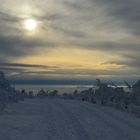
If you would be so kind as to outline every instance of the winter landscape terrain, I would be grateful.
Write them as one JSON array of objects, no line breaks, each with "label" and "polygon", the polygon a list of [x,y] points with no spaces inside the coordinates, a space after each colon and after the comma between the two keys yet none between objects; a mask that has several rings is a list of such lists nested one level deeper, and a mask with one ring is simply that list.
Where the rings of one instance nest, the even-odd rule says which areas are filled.
[{"label": "winter landscape terrain", "polygon": [[140,140],[140,0],[0,0],[0,140]]},{"label": "winter landscape terrain", "polygon": [[139,129],[140,131],[140,119],[139,119],[124,112],[119,111],[106,107],[91,104],[87,102],[76,101],[72,100],[54,99],[27,99],[27,100],[18,104],[14,104],[9,106],[1,116],[0,114],[0,140],[139,140],[140,136]]},{"label": "winter landscape terrain", "polygon": [[9,82],[5,77],[4,73],[2,71],[0,74],[0,140],[139,140],[140,136],[139,129],[140,131],[140,96],[139,92],[140,90],[139,81],[131,87],[129,84],[130,92],[125,92],[122,87],[111,87],[106,83],[102,83],[98,78],[97,83],[97,90],[91,88],[81,91],[76,90],[71,94],[65,93],[59,95],[57,90],[50,91],[41,89],[36,95],[31,91],[27,92],[26,90],[18,90],[11,86]]}]

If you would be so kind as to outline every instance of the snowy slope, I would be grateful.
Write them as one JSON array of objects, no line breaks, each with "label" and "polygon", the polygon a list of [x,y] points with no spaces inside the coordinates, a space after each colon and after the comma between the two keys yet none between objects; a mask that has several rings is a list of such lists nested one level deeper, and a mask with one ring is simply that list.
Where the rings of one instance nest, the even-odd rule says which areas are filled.
[{"label": "snowy slope", "polygon": [[134,117],[124,112],[119,111],[111,109],[111,108],[94,105],[86,102],[58,99],[41,99],[29,100],[29,99],[24,102],[20,102],[19,104],[14,104],[8,108],[4,114],[0,115],[0,140],[140,140],[140,119]]}]

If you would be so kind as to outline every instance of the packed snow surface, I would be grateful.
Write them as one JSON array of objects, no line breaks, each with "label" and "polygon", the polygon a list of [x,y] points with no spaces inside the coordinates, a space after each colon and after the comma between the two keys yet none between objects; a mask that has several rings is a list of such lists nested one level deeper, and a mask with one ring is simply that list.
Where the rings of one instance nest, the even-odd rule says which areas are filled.
[{"label": "packed snow surface", "polygon": [[111,108],[101,106],[90,104],[92,103],[71,100],[55,99],[28,99],[26,101],[11,105],[6,109],[4,113],[0,113],[0,140],[140,140],[140,119],[134,117],[124,112],[119,111]]}]

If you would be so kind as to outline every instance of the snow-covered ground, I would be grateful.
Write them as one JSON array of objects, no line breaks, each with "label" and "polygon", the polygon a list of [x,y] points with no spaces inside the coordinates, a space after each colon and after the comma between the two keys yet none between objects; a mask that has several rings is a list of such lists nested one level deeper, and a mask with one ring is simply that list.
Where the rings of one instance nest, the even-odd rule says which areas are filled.
[{"label": "snow-covered ground", "polygon": [[21,102],[17,104],[13,104],[8,107],[4,114],[0,113],[0,140],[140,140],[140,119],[134,117],[124,112],[119,111],[111,108],[101,106],[90,104],[92,103],[71,100],[55,99],[28,99],[24,102]]}]

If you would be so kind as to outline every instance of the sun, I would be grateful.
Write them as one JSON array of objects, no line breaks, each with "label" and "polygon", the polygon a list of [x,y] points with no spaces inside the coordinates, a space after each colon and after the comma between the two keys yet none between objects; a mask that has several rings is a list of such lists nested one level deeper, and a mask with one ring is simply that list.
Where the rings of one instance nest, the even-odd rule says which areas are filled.
[{"label": "sun", "polygon": [[37,21],[33,19],[26,19],[24,22],[25,29],[29,31],[32,31],[36,29],[37,27]]}]

